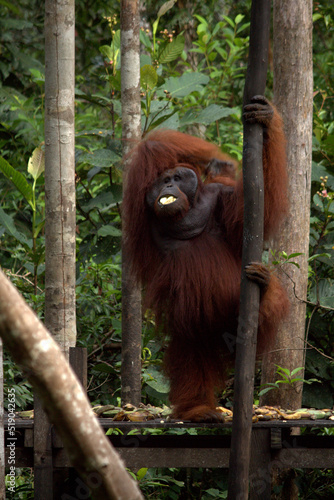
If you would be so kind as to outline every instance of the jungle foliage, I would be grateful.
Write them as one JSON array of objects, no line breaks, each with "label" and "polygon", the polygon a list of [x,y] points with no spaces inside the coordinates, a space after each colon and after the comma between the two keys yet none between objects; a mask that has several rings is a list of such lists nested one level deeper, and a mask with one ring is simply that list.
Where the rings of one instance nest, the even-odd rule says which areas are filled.
[{"label": "jungle foliage", "polygon": [[[89,348],[89,395],[93,404],[118,404],[120,392],[121,295],[120,212],[122,194],[119,2],[76,0],[76,171],[77,217],[77,292],[78,344]],[[241,107],[249,38],[249,2],[181,1],[166,13],[158,9],[165,3],[148,0],[142,8],[141,54],[142,126],[144,132],[156,127],[176,128],[214,141],[239,161],[242,156],[242,134]],[[44,305],[44,179],[43,174],[44,108],[43,11],[36,0],[0,1],[0,147],[1,151],[0,164],[0,265],[42,319]],[[304,387],[304,404],[313,407],[332,407],[334,402],[334,149],[334,7],[329,0],[314,2],[314,114],[312,192],[307,329],[306,377],[319,380]],[[163,473],[151,470],[142,472],[138,479],[150,498],[226,498],[226,486],[214,472],[194,473],[190,479],[186,472],[168,470]],[[164,342],[154,337],[154,318],[147,312],[143,329],[142,362],[143,402],[160,405],[167,402],[168,386],[161,372]],[[32,404],[31,388],[7,356],[5,361],[6,387],[15,386],[18,408],[30,408]],[[268,72],[268,98],[272,95],[272,75]],[[222,395],[223,404],[229,404],[231,388]],[[313,498],[310,489],[303,498]],[[319,489],[317,498],[325,498]],[[315,478],[311,484],[319,488]]]}]

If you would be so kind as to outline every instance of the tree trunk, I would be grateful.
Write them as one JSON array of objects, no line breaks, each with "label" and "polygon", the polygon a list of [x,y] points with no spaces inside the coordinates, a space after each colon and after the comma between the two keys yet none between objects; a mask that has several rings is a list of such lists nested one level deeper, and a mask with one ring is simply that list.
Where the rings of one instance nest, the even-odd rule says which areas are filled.
[{"label": "tree trunk", "polygon": [[72,463],[90,487],[93,498],[100,500],[138,500],[143,499],[136,484],[127,473],[122,462],[105,435],[92,411],[87,397],[56,342],[52,338],[39,320],[4,274],[0,270],[0,334],[16,362],[20,365],[37,392],[50,421],[54,424]]},{"label": "tree trunk", "polygon": [[[122,104],[122,136],[124,167],[123,187],[126,183],[127,157],[130,151],[141,138],[140,76],[139,9],[139,0],[122,0],[121,5],[121,72],[122,94],[121,100]],[[122,390],[121,395],[123,404],[128,403],[139,405],[141,398],[141,327],[142,323],[141,308],[141,289],[135,282],[130,272],[130,264],[123,245],[122,268],[122,364],[121,368]]]},{"label": "tree trunk", "polygon": [[[68,360],[70,348],[76,345],[75,274],[75,250],[76,246],[75,237],[76,212],[75,199],[74,124],[74,66],[75,48],[74,41],[75,19],[75,0],[46,0],[45,5],[45,218],[45,324],[61,347]],[[42,401],[34,394],[34,467],[35,480],[45,500],[52,499],[52,455],[50,451],[50,425],[42,408]]]},{"label": "tree trunk", "polygon": [[68,357],[69,347],[74,347],[76,342],[75,282],[75,231],[76,217],[75,194],[74,123],[74,37],[75,19],[74,0],[60,1],[46,0],[45,7],[45,207],[46,222],[45,227],[46,266],[45,289],[45,323]]},{"label": "tree trunk", "polygon": [[[292,370],[304,365],[304,341],[306,306],[302,301],[306,299],[308,272],[308,261],[311,171],[312,149],[312,110],[313,88],[312,55],[312,0],[274,0],[274,88],[275,102],[283,118],[287,140],[287,160],[289,179],[289,190],[288,195],[290,203],[289,213],[279,235],[273,241],[271,246],[277,251],[284,251],[288,254],[301,252],[304,254],[294,259],[299,264],[300,269],[290,264],[283,267],[282,279],[289,293],[291,304],[290,314],[279,330],[273,350],[264,357],[263,363],[262,384],[276,381],[276,365]],[[287,409],[295,409],[301,406],[302,398],[302,383],[294,385],[281,384],[280,389],[267,392],[261,399],[261,404],[278,405]]]}]

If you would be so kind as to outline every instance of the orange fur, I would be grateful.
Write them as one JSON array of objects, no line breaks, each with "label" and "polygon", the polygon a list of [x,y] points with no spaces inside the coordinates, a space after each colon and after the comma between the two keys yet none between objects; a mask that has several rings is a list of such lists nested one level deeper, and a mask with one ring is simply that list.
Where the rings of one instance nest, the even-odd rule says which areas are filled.
[{"label": "orange fur", "polygon": [[[243,192],[242,179],[233,175],[210,176],[202,183],[205,167],[212,158],[233,161],[221,152],[218,147],[200,139],[178,132],[167,130],[157,130],[150,133],[134,150],[128,173],[123,204],[123,218],[126,237],[125,248],[131,258],[134,275],[145,286],[145,306],[153,309],[159,323],[164,325],[170,337],[165,359],[166,370],[171,382],[170,400],[174,406],[174,415],[180,418],[188,418],[196,420],[214,419],[216,401],[215,390],[223,384],[234,353],[239,303],[241,263],[243,213]],[[162,173],[184,163],[197,173],[200,191],[209,183],[218,183],[230,186],[213,212],[207,228],[202,234],[184,242],[181,247],[169,252],[163,253],[154,242],[151,231],[152,214],[146,203],[145,198],[153,183]],[[286,190],[285,145],[281,119],[275,109],[269,129],[264,134],[264,157],[265,207],[264,227],[266,239],[276,229],[287,208]],[[272,277],[268,287],[261,298],[258,347],[263,352],[275,335],[278,323],[287,312],[288,302],[285,292],[276,278]],[[220,217],[221,230],[216,226]]]}]

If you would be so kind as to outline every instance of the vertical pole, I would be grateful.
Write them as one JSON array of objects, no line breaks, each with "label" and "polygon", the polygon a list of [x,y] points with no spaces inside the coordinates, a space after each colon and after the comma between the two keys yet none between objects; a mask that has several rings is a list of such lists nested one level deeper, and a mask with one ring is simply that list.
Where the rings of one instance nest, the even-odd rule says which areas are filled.
[{"label": "vertical pole", "polygon": [[[122,136],[124,167],[123,187],[126,183],[127,167],[127,157],[130,151],[141,138],[140,78],[139,25],[139,0],[121,0],[121,84],[122,90],[121,94],[122,112]],[[131,274],[128,256],[125,252],[123,243],[122,268],[122,360],[121,373],[122,387],[121,396],[123,404],[128,403],[139,405],[141,397],[141,327],[142,323],[141,312],[141,291]],[[123,235],[123,242],[127,235]]]},{"label": "vertical pole", "polygon": [[[243,175],[244,191],[244,223],[240,306],[235,367],[234,396],[235,400],[234,405],[229,473],[229,485],[228,500],[247,500],[249,488],[249,472],[251,441],[253,393],[260,293],[259,286],[247,279],[245,272],[245,266],[254,261],[261,261],[263,246],[263,170],[262,163],[263,131],[261,125],[244,123]],[[252,96],[264,93],[266,81],[269,39],[270,19],[270,0],[252,0],[249,58],[244,93],[244,104],[248,103]]]},{"label": "vertical pole", "polygon": [[69,348],[76,345],[76,309],[75,305],[76,213],[75,188],[74,97],[75,73],[74,69],[75,51],[75,0],[46,0],[45,5],[45,324],[68,358]]},{"label": "vertical pole", "polygon": [[[302,253],[296,259],[298,266],[287,266],[279,277],[289,294],[290,306],[289,314],[279,327],[273,348],[263,357],[262,370],[262,384],[277,381],[276,365],[292,370],[305,364],[305,346],[304,342],[306,310],[306,305],[303,301],[307,299],[308,273],[309,264],[308,259],[309,243],[312,160],[313,85],[312,36],[313,21],[312,17],[313,7],[312,0],[274,0],[273,5],[273,20],[274,94],[275,104],[284,121],[287,144],[286,150],[287,156],[289,212],[279,232],[270,243],[276,251],[285,251],[288,255],[295,252]],[[286,409],[296,409],[302,407],[302,383],[291,384],[282,384],[281,391],[270,391],[261,397],[260,403],[266,405],[279,405]],[[303,378],[302,372],[297,375]]]},{"label": "vertical pole", "polygon": [[[74,120],[74,62],[75,46],[74,42],[75,26],[75,0],[45,0],[45,216],[46,220],[45,225],[45,325],[59,343],[68,359],[70,345],[74,347],[76,340],[75,277],[75,230],[76,216],[75,193]],[[51,500],[53,496],[53,470],[51,432],[51,427],[43,408],[41,400],[34,394],[34,459],[35,499]]]}]

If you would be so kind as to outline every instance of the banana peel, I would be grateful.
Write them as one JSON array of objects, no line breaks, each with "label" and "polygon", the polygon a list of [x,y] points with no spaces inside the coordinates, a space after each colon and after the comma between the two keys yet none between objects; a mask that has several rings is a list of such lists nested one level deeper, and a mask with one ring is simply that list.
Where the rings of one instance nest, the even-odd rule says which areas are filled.
[{"label": "banana peel", "polygon": [[289,410],[285,411],[279,410],[276,411],[286,420],[311,419],[312,420],[322,419],[326,419],[332,416],[333,412],[328,409],[319,410],[302,408],[298,410],[293,411]]},{"label": "banana peel", "polygon": [[[97,406],[92,409],[97,416],[109,417],[116,421],[144,422],[156,419],[168,419],[172,412],[171,408],[164,405],[163,407],[157,407],[141,404],[137,407],[128,403],[121,408],[111,405]],[[276,420],[298,420],[307,419],[311,420],[326,419],[334,420],[334,411],[329,409],[311,409],[303,408],[295,410],[285,410],[277,407],[267,406],[262,407],[254,406],[253,409],[252,422]],[[233,411],[223,406],[218,406],[216,409],[220,412],[224,418],[224,422],[233,422]]]},{"label": "banana peel", "polygon": [[[104,417],[111,418],[115,421],[120,421],[143,422],[158,419],[168,420],[172,412],[171,408],[165,405],[162,407],[157,407],[141,404],[137,407],[130,404],[126,404],[122,408],[114,405],[102,405],[91,408],[97,417]],[[334,420],[334,410],[328,409],[301,408],[296,410],[285,410],[277,407],[267,406],[262,407],[254,406],[253,409],[252,422],[276,420],[321,420],[325,419]],[[223,406],[218,406],[216,409],[221,412],[225,422],[232,422],[233,418],[233,411]],[[34,419],[34,410],[25,411],[17,412],[17,416],[24,419]]]}]

